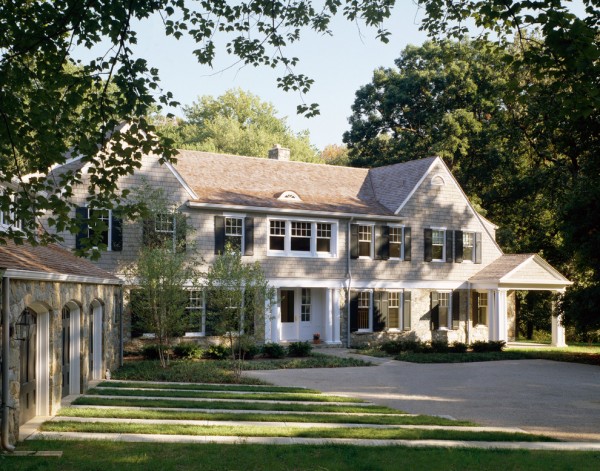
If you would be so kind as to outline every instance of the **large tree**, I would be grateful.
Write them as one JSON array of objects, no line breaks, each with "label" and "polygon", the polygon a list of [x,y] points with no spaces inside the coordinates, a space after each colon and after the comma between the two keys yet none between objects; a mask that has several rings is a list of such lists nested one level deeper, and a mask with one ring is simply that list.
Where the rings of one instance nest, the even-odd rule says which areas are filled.
[{"label": "large tree", "polygon": [[[145,117],[155,104],[174,106],[172,94],[161,90],[158,73],[146,60],[135,56],[136,25],[154,15],[163,18],[164,34],[178,38],[188,34],[199,44],[194,53],[199,63],[211,65],[217,54],[229,53],[238,57],[241,64],[278,68],[282,72],[276,86],[306,93],[313,81],[295,69],[299,58],[287,56],[286,47],[300,40],[302,31],[308,28],[326,35],[333,16],[339,14],[351,21],[359,21],[375,27],[380,38],[385,41],[388,33],[379,26],[389,15],[394,2],[389,0],[369,0],[365,2],[329,0],[324,3],[307,0],[276,2],[271,0],[231,1],[156,0],[152,1],[77,0],[33,1],[6,0],[0,3],[0,161],[2,189],[0,207],[10,227],[18,220],[23,221],[20,231],[9,227],[0,234],[0,241],[8,237],[18,242],[44,243],[56,239],[55,234],[38,233],[36,218],[46,215],[58,232],[69,230],[77,232],[78,223],[72,217],[74,207],[69,202],[73,186],[80,180],[81,170],[63,173],[57,181],[43,178],[51,167],[75,156],[81,156],[92,176],[88,199],[89,207],[120,209],[128,215],[140,208],[130,208],[116,187],[117,177],[133,172],[143,154],[153,151],[168,160],[173,152],[153,137],[153,127]],[[98,52],[94,60],[74,61],[71,53],[76,46]],[[302,103],[297,110],[308,115],[319,113],[316,104]],[[117,128],[124,121],[130,126]]]},{"label": "large tree", "polygon": [[157,129],[159,133],[173,141],[173,146],[177,148],[262,157],[267,157],[268,151],[275,144],[279,144],[290,149],[291,159],[309,162],[316,162],[320,161],[317,149],[310,144],[308,130],[297,134],[288,127],[285,118],[278,117],[276,108],[270,103],[261,101],[259,97],[241,89],[233,89],[218,97],[204,95],[191,105],[183,107],[185,120],[162,120]]}]

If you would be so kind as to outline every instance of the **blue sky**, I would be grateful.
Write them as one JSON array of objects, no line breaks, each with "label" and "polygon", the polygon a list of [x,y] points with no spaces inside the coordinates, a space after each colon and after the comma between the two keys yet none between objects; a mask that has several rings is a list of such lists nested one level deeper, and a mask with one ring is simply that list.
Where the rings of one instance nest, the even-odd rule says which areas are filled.
[{"label": "blue sky", "polygon": [[[183,104],[191,104],[200,94],[217,96],[232,88],[242,88],[275,105],[281,117],[287,117],[288,125],[296,132],[305,129],[310,130],[311,142],[321,149],[328,144],[341,143],[343,132],[348,129],[347,121],[356,90],[371,80],[373,70],[380,66],[392,66],[394,60],[407,44],[421,44],[427,36],[418,30],[421,16],[417,6],[410,1],[401,1],[386,26],[393,33],[390,42],[386,45],[376,39],[374,30],[354,24],[340,18],[332,26],[333,36],[321,36],[306,30],[301,40],[288,51],[289,55],[299,57],[300,63],[295,70],[313,78],[315,82],[310,93],[303,98],[296,92],[284,92],[276,87],[277,71],[269,68],[235,65],[235,56],[229,56],[222,49],[212,69],[198,64],[192,54],[196,43],[186,38],[178,41],[164,36],[161,23],[156,19],[144,22],[137,28],[139,37],[137,53],[148,60],[151,65],[159,68],[163,88],[174,93],[176,99]],[[308,103],[318,102],[320,106],[321,116],[308,119],[296,115],[296,107],[303,99]],[[170,110],[180,116],[182,110]]]}]

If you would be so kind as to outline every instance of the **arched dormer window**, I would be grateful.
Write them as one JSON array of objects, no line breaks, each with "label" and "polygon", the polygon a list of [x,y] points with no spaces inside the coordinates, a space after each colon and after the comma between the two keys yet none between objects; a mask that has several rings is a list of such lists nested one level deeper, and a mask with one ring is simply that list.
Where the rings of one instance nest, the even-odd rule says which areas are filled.
[{"label": "arched dormer window", "polygon": [[283,192],[277,197],[278,200],[285,201],[302,201],[299,195],[293,191],[289,190],[287,190]]},{"label": "arched dormer window", "polygon": [[431,185],[435,187],[440,187],[445,185],[445,181],[442,175],[438,174],[436,175],[434,175],[431,180]]}]

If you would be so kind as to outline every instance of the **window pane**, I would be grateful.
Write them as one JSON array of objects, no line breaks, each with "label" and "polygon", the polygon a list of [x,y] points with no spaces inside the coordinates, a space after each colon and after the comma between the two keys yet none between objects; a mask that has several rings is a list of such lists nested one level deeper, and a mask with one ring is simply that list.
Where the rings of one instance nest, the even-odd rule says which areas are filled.
[{"label": "window pane", "polygon": [[243,218],[239,218],[225,217],[225,234],[228,236],[242,236],[243,226]]},{"label": "window pane", "polygon": [[318,238],[317,241],[317,252],[331,252],[331,240],[329,239],[322,239]]},{"label": "window pane", "polygon": [[390,258],[401,258],[401,246],[402,232],[402,228],[396,227],[390,227],[389,232],[389,254]]},{"label": "window pane", "polygon": [[311,223],[305,222],[294,222],[294,220],[291,224],[291,251],[305,251],[309,252],[311,243]]},{"label": "window pane", "polygon": [[433,230],[432,233],[432,241],[433,245],[444,245],[444,241],[445,237],[444,231],[438,230]]},{"label": "window pane", "polygon": [[368,329],[369,327],[370,298],[370,292],[360,292],[358,302],[358,329]]},{"label": "window pane", "polygon": [[487,311],[488,297],[487,293],[479,293],[478,300],[478,316],[479,314],[478,324],[483,325],[487,325]]},{"label": "window pane", "polygon": [[285,247],[285,221],[276,220],[270,222],[270,228],[269,249],[283,251]]},{"label": "window pane", "polygon": [[393,329],[400,328],[399,315],[400,312],[399,307],[399,292],[388,292],[388,327]]},{"label": "window pane", "polygon": [[327,223],[317,223],[317,248],[316,246],[317,252],[331,252],[331,224]]},{"label": "window pane", "polygon": [[473,249],[474,245],[474,233],[463,232],[463,260],[469,260],[473,261],[473,257],[474,251]]},{"label": "window pane", "polygon": [[171,214],[162,213],[157,215],[155,219],[155,231],[162,233],[173,233],[174,229],[174,216]]}]

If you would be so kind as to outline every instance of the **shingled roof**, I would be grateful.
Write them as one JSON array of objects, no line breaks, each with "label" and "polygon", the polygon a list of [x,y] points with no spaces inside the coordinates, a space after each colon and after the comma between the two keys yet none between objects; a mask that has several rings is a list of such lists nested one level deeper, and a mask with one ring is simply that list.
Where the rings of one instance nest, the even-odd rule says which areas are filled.
[{"label": "shingled roof", "polygon": [[18,245],[8,240],[7,245],[0,245],[0,269],[15,270],[42,273],[63,276],[74,276],[101,279],[105,281],[114,280],[115,284],[121,283],[118,278],[97,267],[89,261],[75,256],[70,252],[56,245],[42,246],[32,246],[28,244]]},{"label": "shingled roof", "polygon": [[[196,151],[180,150],[175,168],[198,197],[194,202],[201,203],[283,208],[316,211],[343,212],[370,215],[392,215],[429,166],[433,159],[393,165],[372,170],[356,168],[220,154]],[[277,199],[284,191],[293,191],[300,197],[300,201]],[[382,190],[381,185],[389,186],[390,190]]]},{"label": "shingled roof", "polygon": [[528,259],[534,256],[534,254],[504,254],[481,270],[476,274],[470,278],[470,281],[487,280],[499,280],[511,272]]}]

